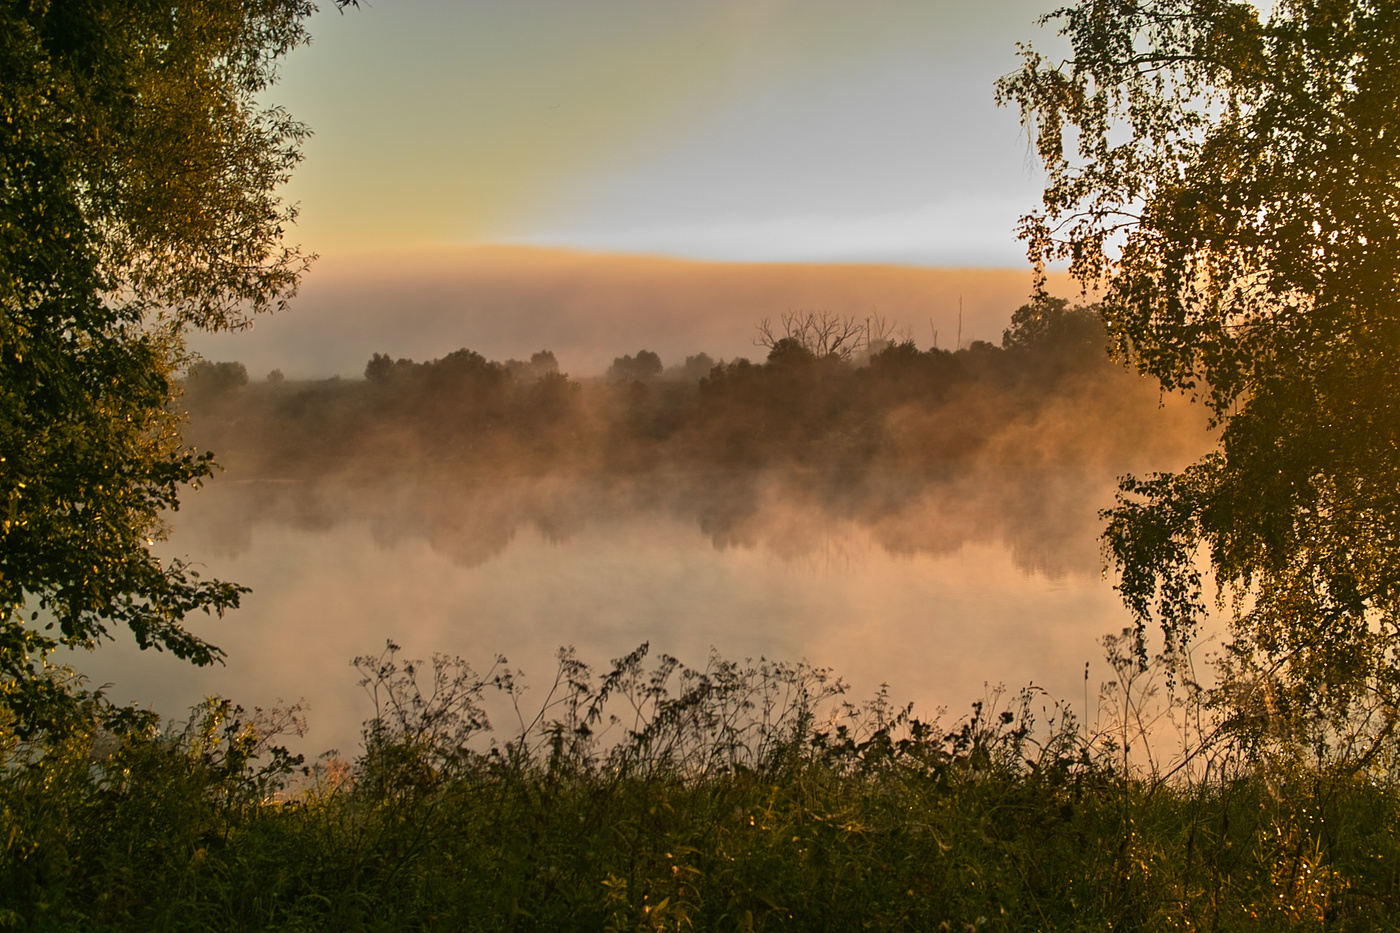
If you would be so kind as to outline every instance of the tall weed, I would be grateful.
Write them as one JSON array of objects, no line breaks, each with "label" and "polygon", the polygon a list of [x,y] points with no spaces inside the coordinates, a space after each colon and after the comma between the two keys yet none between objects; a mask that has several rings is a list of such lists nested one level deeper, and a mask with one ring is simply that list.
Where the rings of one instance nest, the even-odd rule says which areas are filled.
[{"label": "tall weed", "polygon": [[[0,781],[0,923],[23,929],[428,930],[834,930],[1383,929],[1397,900],[1397,802],[1384,712],[1305,754],[1287,753],[1280,730],[1253,736],[1209,705],[1222,694],[1142,662],[1129,634],[1105,641],[1114,673],[1089,724],[1039,690],[994,690],[948,726],[893,703],[885,693],[856,703],[833,673],[798,663],[708,661],[696,669],[642,647],[599,670],[562,651],[555,676],[536,701],[502,658],[482,674],[458,658],[402,659],[397,645],[355,661],[372,708],[358,757],[303,762],[281,743],[299,724],[297,710],[246,713],[225,700],[207,700],[178,728],[87,695],[65,727],[25,740],[6,734]],[[517,721],[509,733],[494,733],[488,712]]]}]

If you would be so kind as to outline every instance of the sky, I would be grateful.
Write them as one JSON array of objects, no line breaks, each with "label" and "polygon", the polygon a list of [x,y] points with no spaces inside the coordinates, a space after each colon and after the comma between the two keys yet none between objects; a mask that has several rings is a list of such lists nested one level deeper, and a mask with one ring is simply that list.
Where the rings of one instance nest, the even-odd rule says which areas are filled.
[{"label": "sky", "polygon": [[994,106],[992,82],[1015,67],[1017,40],[1055,41],[1032,23],[1046,0],[992,0],[982,3],[910,0],[375,0],[343,15],[325,11],[312,21],[313,42],[291,55],[272,97],[313,128],[305,161],[288,193],[302,204],[301,235],[321,253],[361,252],[466,243],[505,242],[739,261],[870,261],[942,266],[1016,266],[1024,260],[1012,227],[1038,198],[1040,183],[1015,111]]},{"label": "sky", "polygon": [[[320,256],[289,315],[259,322],[254,333],[194,341],[207,357],[246,359],[253,374],[275,366],[296,375],[356,375],[371,351],[420,357],[442,355],[464,342],[491,357],[523,356],[548,344],[575,373],[601,372],[611,357],[640,348],[607,341],[672,342],[667,352],[730,356],[750,348],[756,319],[799,309],[892,315],[925,346],[956,332],[962,303],[965,339],[994,339],[1030,285],[1024,250],[1014,235],[1016,219],[1037,205],[1042,179],[1016,112],[994,106],[993,81],[1016,67],[1018,40],[1054,49],[1057,37],[1033,24],[1047,0],[860,0],[362,0],[359,8],[312,17],[312,44],[291,54],[268,98],[311,127],[303,162],[285,194],[301,208],[292,238]],[[863,295],[854,272],[830,295],[814,284],[828,264],[886,269],[891,266],[924,268],[925,289],[896,301],[877,283]],[[689,294],[637,295],[629,255],[689,263]],[[555,341],[561,294],[583,309],[632,307],[600,322],[586,342]],[[733,265],[761,266],[792,287],[723,291],[709,281],[744,279]],[[495,257],[507,256],[517,287],[477,288]],[[597,258],[584,298],[566,287],[582,256]],[[706,320],[746,320],[725,341]],[[968,285],[971,268],[987,270],[991,291]],[[604,269],[621,277],[615,302]],[[589,319],[569,319],[570,331],[588,331]],[[710,343],[682,348],[681,336]],[[557,285],[542,298],[542,279]]]}]

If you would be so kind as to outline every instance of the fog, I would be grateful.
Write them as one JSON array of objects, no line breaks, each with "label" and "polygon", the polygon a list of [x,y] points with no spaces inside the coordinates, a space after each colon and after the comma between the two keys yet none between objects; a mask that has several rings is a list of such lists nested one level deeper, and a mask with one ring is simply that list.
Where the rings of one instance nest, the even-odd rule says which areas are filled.
[{"label": "fog", "polygon": [[369,714],[348,660],[396,640],[414,657],[445,650],[485,667],[500,652],[534,684],[549,681],[557,648],[573,644],[587,661],[602,663],[645,642],[696,664],[711,650],[729,658],[765,656],[832,667],[865,696],[881,685],[925,710],[966,707],[991,684],[1041,683],[1063,698],[1081,698],[1086,661],[1102,674],[1096,639],[1126,624],[1098,549],[1099,509],[1111,505],[1118,475],[1182,467],[1211,443],[1200,409],[1106,360],[1096,318],[1058,306],[1007,336],[1005,349],[983,342],[953,354],[878,340],[841,359],[785,344],[724,364],[695,351],[636,369],[653,351],[633,345],[614,348],[612,378],[571,378],[544,350],[502,362],[462,349],[420,362],[377,355],[361,362],[371,379],[242,381],[241,366],[205,367],[187,383],[191,443],[216,452],[226,469],[173,515],[165,552],[202,561],[206,573],[253,587],[242,608],[225,620],[198,620],[195,629],[228,651],[228,666],[203,672],[117,644],[80,661],[120,701],[136,700],[172,714],[212,691],[261,706],[305,697],[310,705],[309,749],[354,749],[359,721]]},{"label": "fog", "polygon": [[[671,360],[703,350],[720,359],[754,354],[754,324],[797,309],[863,317],[875,313],[902,322],[922,348],[934,345],[955,349],[962,309],[962,340],[998,341],[1010,310],[1026,300],[1031,276],[1025,269],[946,269],[888,265],[706,262],[525,247],[477,246],[321,258],[306,276],[291,312],[259,319],[251,331],[193,336],[193,347],[210,359],[241,359],[256,379],[277,368],[291,377],[358,377],[371,351],[424,360],[464,346],[499,360],[528,353],[547,343],[565,369],[576,376],[601,375],[613,357],[645,346]],[[1053,284],[1067,287],[1062,275]]]}]

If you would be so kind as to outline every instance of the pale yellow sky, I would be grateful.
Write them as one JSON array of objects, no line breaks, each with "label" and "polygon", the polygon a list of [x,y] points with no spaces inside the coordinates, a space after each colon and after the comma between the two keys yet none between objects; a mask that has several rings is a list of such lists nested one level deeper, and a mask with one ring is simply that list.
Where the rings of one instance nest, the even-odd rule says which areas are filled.
[{"label": "pale yellow sky", "polygon": [[1038,192],[1015,114],[993,108],[991,80],[1015,66],[1014,41],[1038,34],[1031,22],[1045,4],[1015,0],[970,5],[939,0],[720,0],[662,4],[647,0],[521,0],[396,0],[314,19],[312,46],[294,53],[269,99],[284,104],[315,131],[288,195],[303,206],[297,236],[309,248],[328,255],[498,241],[727,259],[915,261],[921,264],[1014,265],[1020,261],[1011,226]]}]

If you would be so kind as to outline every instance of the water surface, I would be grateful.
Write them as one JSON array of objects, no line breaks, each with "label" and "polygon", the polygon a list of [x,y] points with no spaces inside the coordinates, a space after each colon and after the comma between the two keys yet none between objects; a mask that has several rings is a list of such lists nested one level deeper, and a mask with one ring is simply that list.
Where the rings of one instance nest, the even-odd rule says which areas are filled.
[{"label": "water surface", "polygon": [[732,473],[586,479],[522,478],[485,485],[419,480],[388,482],[240,482],[223,477],[186,499],[165,549],[201,560],[207,573],[252,587],[241,609],[222,620],[196,620],[195,629],[227,650],[227,666],[198,670],[167,656],[137,651],[125,636],[76,662],[118,702],[136,701],[172,715],[211,693],[229,696],[248,706],[305,700],[311,725],[303,750],[352,752],[370,705],[349,662],[394,640],[413,658],[439,651],[464,657],[482,669],[501,653],[541,692],[553,676],[556,649],[573,645],[584,660],[601,665],[644,642],[697,666],[713,651],[729,659],[766,657],[832,667],[863,698],[882,685],[926,715],[945,705],[956,715],[998,682],[1017,689],[1031,681],[1083,706],[1085,661],[1093,663],[1095,685],[1104,673],[1097,638],[1124,625],[1124,612],[1102,571],[1095,510],[1111,501],[1113,478],[1100,471],[1036,470],[951,479],[909,474]]}]

